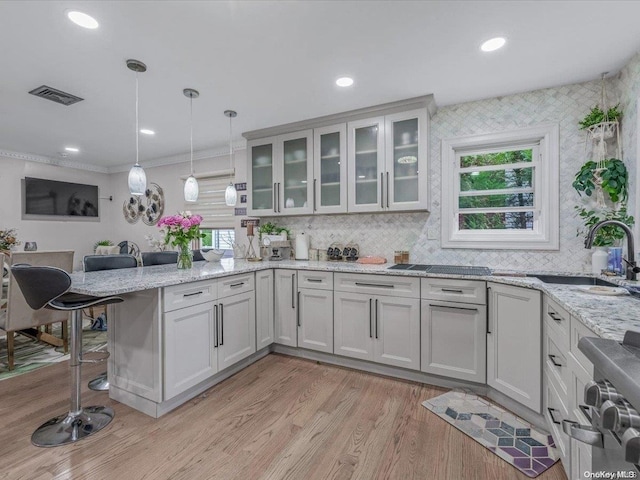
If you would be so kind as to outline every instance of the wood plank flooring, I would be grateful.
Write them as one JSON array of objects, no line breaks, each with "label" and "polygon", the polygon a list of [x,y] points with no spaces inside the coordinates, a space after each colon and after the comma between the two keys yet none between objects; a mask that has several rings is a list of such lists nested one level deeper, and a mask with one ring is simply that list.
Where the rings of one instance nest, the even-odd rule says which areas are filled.
[{"label": "wood plank flooring", "polygon": [[[91,365],[83,369],[83,405],[107,404],[116,410],[115,420],[105,430],[74,445],[45,449],[32,446],[29,440],[33,430],[50,417],[66,411],[68,404],[68,363],[64,362],[0,382],[0,479],[26,479],[170,479],[174,480],[223,479],[254,480],[263,479],[421,479],[523,479],[527,477],[423,407],[420,403],[447,390],[275,354],[271,354],[160,419],[152,419],[108,398],[107,394],[88,390],[85,383],[103,369],[103,365]],[[558,463],[538,478],[542,480],[566,480],[562,466]]]}]

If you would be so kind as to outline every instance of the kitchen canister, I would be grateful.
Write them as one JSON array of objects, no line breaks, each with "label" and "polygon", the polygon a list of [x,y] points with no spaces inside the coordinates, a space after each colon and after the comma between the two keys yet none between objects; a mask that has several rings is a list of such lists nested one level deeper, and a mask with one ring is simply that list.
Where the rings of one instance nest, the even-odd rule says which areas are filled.
[{"label": "kitchen canister", "polygon": [[607,251],[606,247],[596,247],[595,251],[592,255],[592,273],[597,275],[601,274],[602,271],[607,269],[609,255]]},{"label": "kitchen canister", "polygon": [[296,260],[309,260],[309,237],[305,233],[301,233],[296,235],[295,242],[295,256]]},{"label": "kitchen canister", "polygon": [[319,259],[319,250],[315,248],[310,248],[309,251],[309,260],[312,261],[318,261]]}]

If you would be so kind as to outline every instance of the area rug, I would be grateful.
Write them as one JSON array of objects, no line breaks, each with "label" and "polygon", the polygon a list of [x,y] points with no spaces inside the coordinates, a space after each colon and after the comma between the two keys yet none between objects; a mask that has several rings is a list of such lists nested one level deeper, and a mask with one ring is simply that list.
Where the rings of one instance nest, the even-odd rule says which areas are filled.
[{"label": "area rug", "polygon": [[468,392],[454,390],[425,401],[422,405],[470,437],[531,478],[535,478],[549,468],[558,460],[559,456],[551,435],[541,431],[511,413],[492,403]]},{"label": "area rug", "polygon": [[[14,377],[70,358],[69,354],[65,355],[63,347],[55,347],[20,334],[14,336],[15,353],[14,358],[14,369],[9,372],[7,362],[6,333],[0,329],[0,381],[5,379]],[[102,350],[107,345],[107,331],[90,330],[92,320],[83,320],[83,351],[95,351]],[[53,326],[53,335],[60,336],[60,323]]]}]

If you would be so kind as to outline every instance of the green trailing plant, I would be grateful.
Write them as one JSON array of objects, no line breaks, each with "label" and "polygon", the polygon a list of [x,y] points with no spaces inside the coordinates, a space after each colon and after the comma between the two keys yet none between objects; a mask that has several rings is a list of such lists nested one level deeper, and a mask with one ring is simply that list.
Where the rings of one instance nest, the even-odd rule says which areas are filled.
[{"label": "green trailing plant", "polygon": [[94,252],[96,251],[99,246],[112,246],[114,245],[112,241],[110,240],[98,240],[94,245],[94,249],[93,247]]},{"label": "green trailing plant", "polygon": [[[628,215],[626,205],[623,204],[618,210],[611,210],[604,212],[599,212],[578,206],[575,207],[578,216],[584,220],[584,227],[578,229],[577,236],[586,236],[592,227],[599,222],[603,220],[616,220],[624,223],[632,228],[635,222],[634,217]],[[625,233],[622,229],[615,225],[606,225],[598,230],[595,235],[593,245],[602,247],[611,246],[616,246],[617,243],[624,238]]]},{"label": "green trailing plant", "polygon": [[291,240],[291,232],[289,228],[285,227],[281,227],[271,222],[267,222],[259,226],[258,232],[262,235],[278,235],[283,233],[283,232],[287,234],[287,238]]},{"label": "green trailing plant", "polygon": [[593,107],[583,120],[579,122],[580,129],[585,129],[597,124],[605,122],[613,122],[618,120],[622,116],[622,112],[619,107],[619,103],[610,108],[605,112],[597,105]]},{"label": "green trailing plant", "polygon": [[[628,173],[625,164],[620,160],[612,158],[604,161],[605,169],[601,174],[602,183],[601,185],[603,192],[605,192],[613,203],[626,202],[628,195]],[[594,176],[597,166],[596,161],[589,161],[584,164],[576,175],[572,185],[581,196],[583,191],[585,195],[591,196],[595,189]]]}]

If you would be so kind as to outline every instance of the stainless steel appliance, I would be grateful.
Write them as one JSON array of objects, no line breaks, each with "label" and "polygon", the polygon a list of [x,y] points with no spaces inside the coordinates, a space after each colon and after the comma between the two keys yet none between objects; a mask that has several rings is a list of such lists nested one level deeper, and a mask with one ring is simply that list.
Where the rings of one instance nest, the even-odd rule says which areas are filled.
[{"label": "stainless steel appliance", "polygon": [[563,420],[563,430],[574,439],[592,445],[592,473],[605,472],[615,476],[601,476],[592,478],[637,478],[640,474],[640,407],[640,332],[627,331],[622,343],[608,339],[584,337],[579,342],[578,347],[594,365],[594,380],[585,386],[584,404],[579,406],[590,421],[591,425],[581,425],[574,421]]},{"label": "stainless steel appliance", "polygon": [[491,271],[488,267],[474,266],[442,265],[407,264],[398,264],[388,267],[388,269],[393,270],[416,271],[423,271],[427,273],[438,274],[471,275],[484,276],[491,275]]}]

